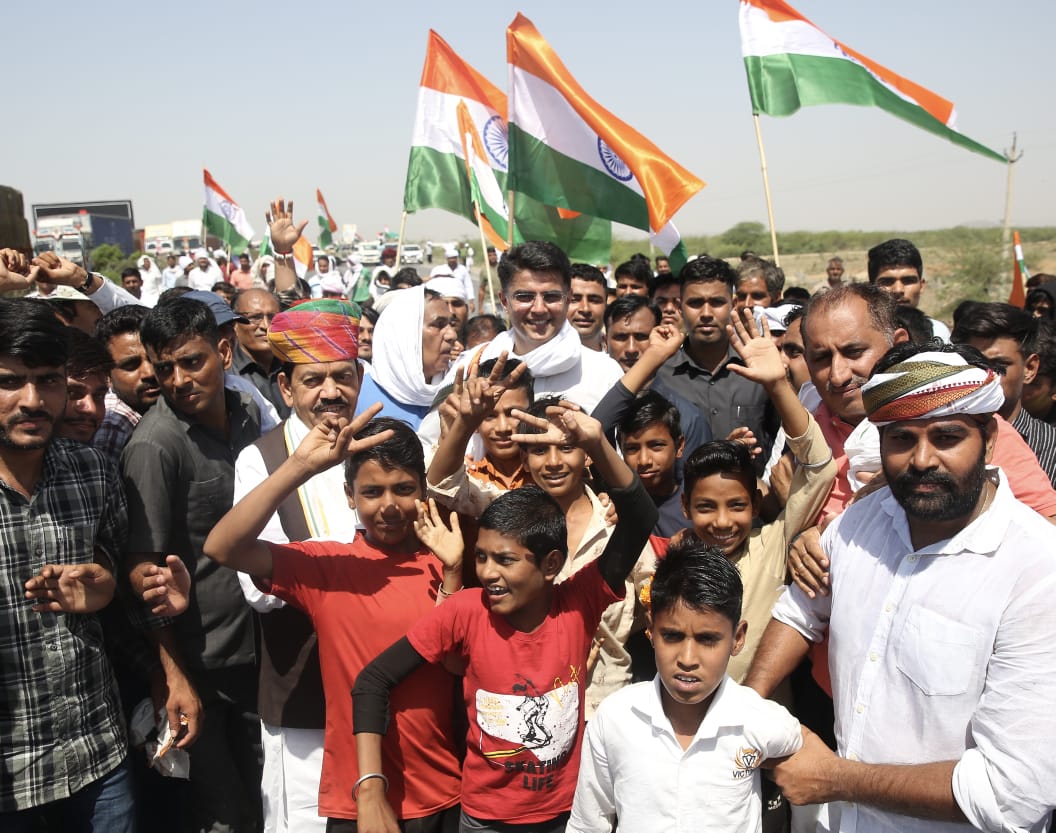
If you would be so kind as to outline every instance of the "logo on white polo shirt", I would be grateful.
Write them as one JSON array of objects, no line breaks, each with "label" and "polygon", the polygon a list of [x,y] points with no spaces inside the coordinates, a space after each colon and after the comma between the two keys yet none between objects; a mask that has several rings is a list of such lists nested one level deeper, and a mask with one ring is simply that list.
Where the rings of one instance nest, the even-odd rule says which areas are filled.
[{"label": "logo on white polo shirt", "polygon": [[735,768],[732,774],[734,779],[742,779],[750,777],[762,761],[762,757],[757,749],[748,747],[742,747],[737,752],[734,757]]}]

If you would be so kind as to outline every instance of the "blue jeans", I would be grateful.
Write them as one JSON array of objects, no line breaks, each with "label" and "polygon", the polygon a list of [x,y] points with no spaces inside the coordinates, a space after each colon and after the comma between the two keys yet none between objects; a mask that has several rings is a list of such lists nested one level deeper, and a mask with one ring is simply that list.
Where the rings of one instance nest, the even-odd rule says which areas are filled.
[{"label": "blue jeans", "polygon": [[107,775],[90,784],[68,798],[19,812],[0,814],[0,829],[6,833],[39,833],[44,830],[50,833],[136,833],[135,814],[128,758],[123,763]]}]

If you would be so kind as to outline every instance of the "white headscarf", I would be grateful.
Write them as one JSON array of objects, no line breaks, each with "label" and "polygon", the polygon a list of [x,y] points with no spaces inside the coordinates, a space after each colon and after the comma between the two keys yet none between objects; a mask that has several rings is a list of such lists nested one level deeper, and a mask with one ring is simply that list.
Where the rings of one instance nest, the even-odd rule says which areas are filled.
[{"label": "white headscarf", "polygon": [[441,385],[431,383],[425,379],[423,369],[422,340],[424,327],[425,293],[424,284],[392,293],[392,298],[380,316],[374,330],[372,372],[374,379],[394,399],[403,405],[430,406]]},{"label": "white headscarf", "polygon": [[[511,357],[525,362],[534,377],[543,378],[570,371],[581,359],[582,345],[577,331],[565,319],[560,330],[552,339],[522,355],[515,351],[513,331],[509,330],[502,332],[484,346],[480,357],[482,361],[498,357],[504,350]],[[463,353],[466,362],[479,351],[475,350]]]},{"label": "white headscarf", "polygon": [[[251,269],[251,273],[254,287],[258,287],[262,288],[266,286],[266,281],[275,279],[275,260],[273,256],[269,255],[262,255],[253,262]],[[269,268],[266,279],[261,272],[263,264],[268,264]]]},{"label": "white headscarf", "polygon": [[[163,276],[154,259],[145,255],[138,260],[138,266],[142,280],[141,301],[147,306],[153,306],[163,289]],[[144,260],[147,264],[147,268],[143,268]]]}]

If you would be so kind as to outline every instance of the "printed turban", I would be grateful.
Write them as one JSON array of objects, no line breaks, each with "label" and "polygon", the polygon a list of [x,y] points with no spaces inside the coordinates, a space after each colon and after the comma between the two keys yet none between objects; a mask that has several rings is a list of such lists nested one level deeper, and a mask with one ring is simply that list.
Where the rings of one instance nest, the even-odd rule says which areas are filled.
[{"label": "printed turban", "polygon": [[878,427],[899,421],[994,413],[1005,402],[999,379],[994,371],[973,366],[957,353],[922,352],[873,376],[862,388],[863,402],[870,421]]},{"label": "printed turban", "polygon": [[321,299],[300,303],[275,316],[268,330],[268,338],[273,353],[284,363],[304,364],[351,360],[357,359],[360,312],[358,305],[337,299]]}]

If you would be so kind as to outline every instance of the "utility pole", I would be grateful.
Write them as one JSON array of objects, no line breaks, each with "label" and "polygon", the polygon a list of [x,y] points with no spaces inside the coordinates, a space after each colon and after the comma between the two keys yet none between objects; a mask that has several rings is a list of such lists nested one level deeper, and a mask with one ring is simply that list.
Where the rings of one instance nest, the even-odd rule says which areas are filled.
[{"label": "utility pole", "polygon": [[1001,246],[1002,256],[1002,276],[1004,285],[1009,285],[1011,280],[1010,241],[1011,215],[1012,200],[1014,177],[1014,165],[1023,155],[1022,149],[1017,153],[1017,135],[1014,131],[1011,151],[1007,148],[1003,150],[1007,165],[1006,196]]}]

